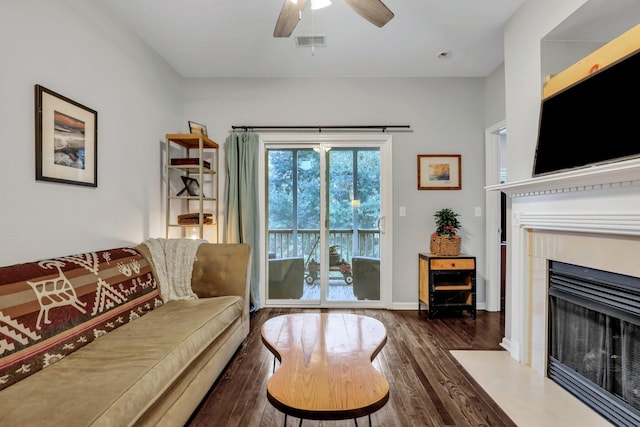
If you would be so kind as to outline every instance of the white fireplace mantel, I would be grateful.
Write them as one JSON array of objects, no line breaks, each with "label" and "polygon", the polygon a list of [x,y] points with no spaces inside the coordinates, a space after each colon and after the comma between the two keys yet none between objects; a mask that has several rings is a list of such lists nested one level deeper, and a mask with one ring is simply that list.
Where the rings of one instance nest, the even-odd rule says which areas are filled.
[{"label": "white fireplace mantel", "polygon": [[564,232],[580,232],[613,235],[640,236],[640,212],[623,213],[611,211],[607,212],[586,213],[582,212],[545,212],[541,213],[533,212],[515,212],[512,217],[512,226],[531,229],[563,231]]},{"label": "white fireplace mantel", "polygon": [[599,165],[537,177],[529,179],[484,187],[488,191],[502,191],[510,197],[523,197],[557,193],[581,191],[635,185],[640,181],[640,158],[635,159]]}]

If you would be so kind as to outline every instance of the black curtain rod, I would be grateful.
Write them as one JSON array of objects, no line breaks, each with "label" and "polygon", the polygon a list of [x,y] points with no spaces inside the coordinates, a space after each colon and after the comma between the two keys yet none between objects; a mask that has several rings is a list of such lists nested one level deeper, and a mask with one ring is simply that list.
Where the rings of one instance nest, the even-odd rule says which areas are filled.
[{"label": "black curtain rod", "polygon": [[324,130],[380,130],[384,132],[388,129],[410,129],[410,125],[366,125],[344,126],[340,125],[330,126],[321,125],[315,126],[255,126],[244,125],[240,126],[232,126],[233,131],[238,130],[246,131],[259,129],[262,130],[316,130],[320,133]]}]

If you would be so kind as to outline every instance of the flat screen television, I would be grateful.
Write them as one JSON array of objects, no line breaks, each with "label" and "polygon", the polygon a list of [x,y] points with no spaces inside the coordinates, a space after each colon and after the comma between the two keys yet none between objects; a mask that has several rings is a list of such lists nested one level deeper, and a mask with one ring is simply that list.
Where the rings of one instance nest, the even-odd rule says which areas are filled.
[{"label": "flat screen television", "polygon": [[545,99],[541,103],[538,138],[533,171],[533,177],[552,173],[628,159],[640,156],[640,49],[632,54],[594,73],[573,85]]}]

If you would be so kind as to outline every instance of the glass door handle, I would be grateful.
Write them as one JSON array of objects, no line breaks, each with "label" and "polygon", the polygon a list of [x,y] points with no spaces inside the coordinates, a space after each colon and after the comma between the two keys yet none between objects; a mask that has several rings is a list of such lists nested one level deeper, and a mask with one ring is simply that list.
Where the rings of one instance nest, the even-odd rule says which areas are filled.
[{"label": "glass door handle", "polygon": [[385,234],[385,223],[386,217],[383,216],[383,217],[378,218],[377,223],[377,227],[380,232],[380,233]]}]

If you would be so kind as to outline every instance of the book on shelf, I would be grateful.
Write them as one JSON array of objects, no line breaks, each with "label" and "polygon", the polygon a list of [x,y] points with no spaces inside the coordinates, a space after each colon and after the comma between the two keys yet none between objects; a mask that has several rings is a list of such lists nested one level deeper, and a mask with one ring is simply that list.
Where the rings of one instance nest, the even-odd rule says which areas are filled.
[{"label": "book on shelf", "polygon": [[[193,166],[199,166],[199,158],[172,158],[171,161],[171,165],[180,166],[186,165],[188,166],[192,165]],[[212,168],[210,162],[203,160],[203,167],[208,169]]]},{"label": "book on shelf", "polygon": [[[199,213],[189,213],[178,215],[178,225],[199,225]],[[211,213],[203,213],[203,224],[213,224],[213,217]]]}]

